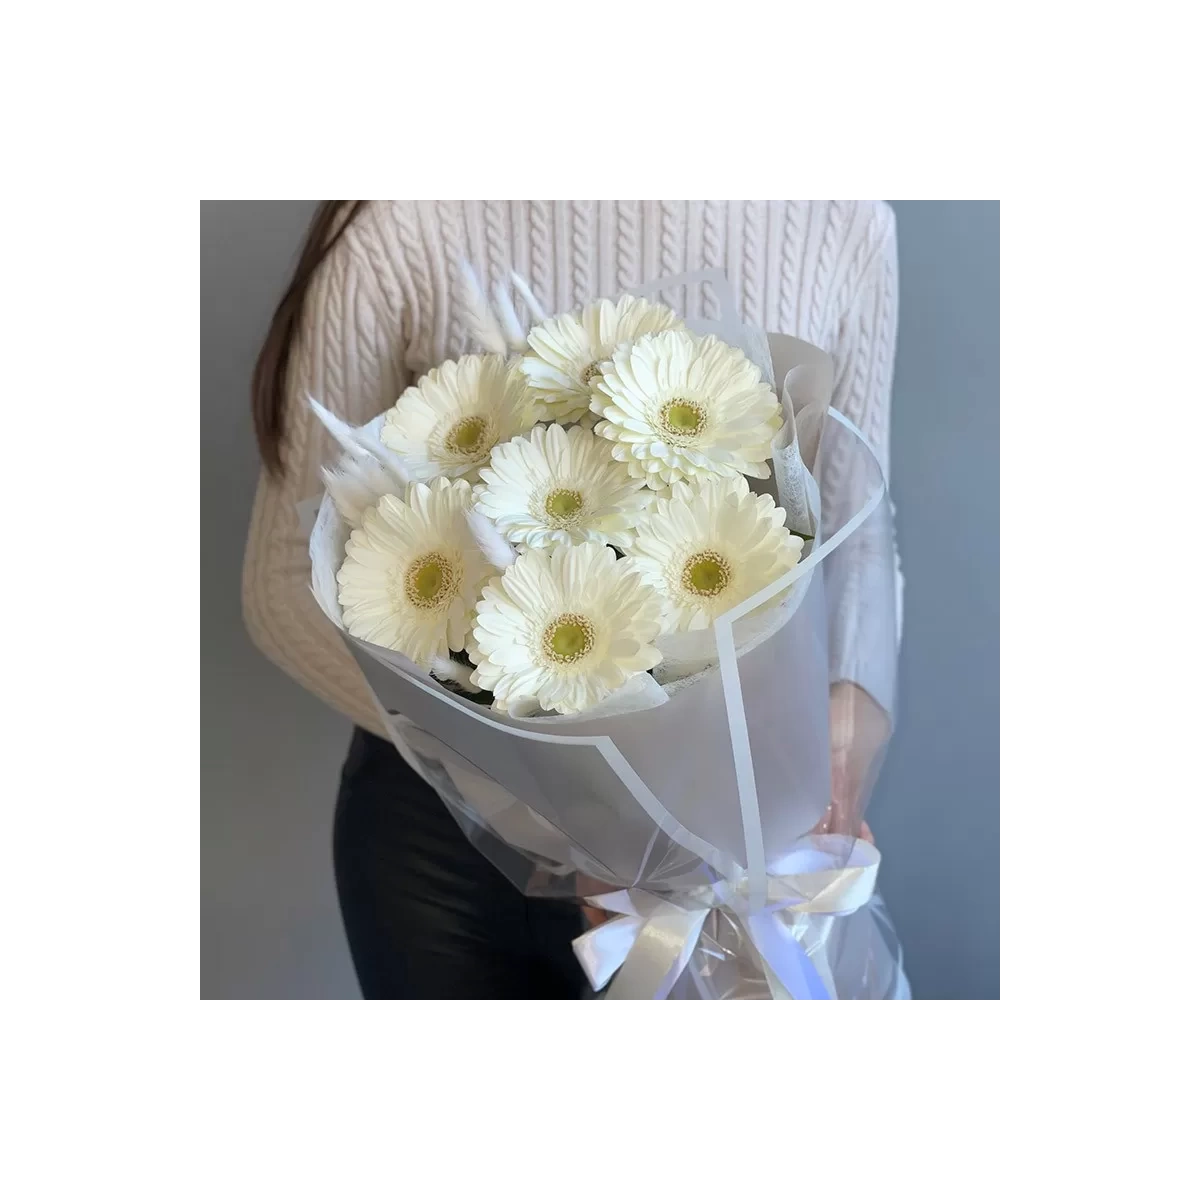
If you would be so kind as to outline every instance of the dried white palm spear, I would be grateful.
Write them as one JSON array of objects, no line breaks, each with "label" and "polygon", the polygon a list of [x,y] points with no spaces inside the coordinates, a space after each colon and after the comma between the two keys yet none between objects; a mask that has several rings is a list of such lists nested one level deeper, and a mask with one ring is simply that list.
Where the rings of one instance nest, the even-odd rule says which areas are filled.
[{"label": "dried white palm spear", "polygon": [[[474,340],[484,349],[493,353],[507,354],[524,352],[527,348],[527,329],[518,316],[512,295],[498,281],[494,284],[490,301],[474,267],[463,258],[459,263],[465,312]],[[510,272],[510,280],[535,321],[545,321],[546,315],[526,282],[515,272]]]},{"label": "dried white palm spear", "polygon": [[361,524],[363,512],[378,502],[383,495],[403,495],[411,479],[401,459],[364,430],[349,426],[309,395],[308,400],[310,407],[341,448],[342,454],[334,465],[320,468],[323,482],[338,511],[353,529]]}]

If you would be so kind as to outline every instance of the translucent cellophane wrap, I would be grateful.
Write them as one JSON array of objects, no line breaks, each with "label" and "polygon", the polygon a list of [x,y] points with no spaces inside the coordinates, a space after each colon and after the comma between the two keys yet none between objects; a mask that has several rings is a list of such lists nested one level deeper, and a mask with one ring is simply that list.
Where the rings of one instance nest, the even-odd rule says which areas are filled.
[{"label": "translucent cellophane wrap", "polygon": [[[824,352],[790,337],[764,336],[728,320],[688,323],[745,349],[776,384],[786,417],[775,447],[772,479],[755,483],[787,510],[789,527],[812,538],[799,565],[704,630],[658,640],[665,661],[593,710],[575,717],[503,715],[449,688],[398,653],[347,636],[399,752],[442,797],[470,840],[528,895],[574,898],[613,915],[578,938],[575,949],[596,990],[613,999],[897,998],[906,994],[897,940],[874,888],[880,854],[861,834],[863,810],[890,730],[897,637],[892,527],[881,466],[861,433],[828,403],[833,370]],[[336,580],[349,530],[327,496],[321,505],[311,537],[314,593],[329,619],[342,626]],[[645,292],[706,281],[717,289],[725,315],[734,310],[724,277],[706,273],[659,282]]]}]

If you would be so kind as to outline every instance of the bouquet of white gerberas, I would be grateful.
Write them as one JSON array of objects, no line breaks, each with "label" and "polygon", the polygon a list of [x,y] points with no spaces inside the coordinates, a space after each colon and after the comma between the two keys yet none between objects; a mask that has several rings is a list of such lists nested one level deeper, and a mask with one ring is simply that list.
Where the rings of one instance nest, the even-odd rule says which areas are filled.
[{"label": "bouquet of white gerberas", "polygon": [[[736,321],[722,276],[706,277],[722,297],[723,320],[714,333],[637,294],[547,319],[518,279],[535,321],[527,333],[503,289],[490,306],[467,268],[467,309],[482,350],[432,369],[369,426],[352,430],[313,402],[343,452],[324,472],[327,492],[312,535],[313,588],[324,610],[348,635],[399,749],[443,796],[464,827],[519,886],[531,892],[584,895],[621,916],[579,941],[578,952],[598,988],[624,963],[610,996],[836,996],[848,990],[838,977],[839,923],[870,900],[878,855],[848,831],[821,832],[829,799],[830,621],[815,567],[839,547],[847,565],[870,563],[887,539],[888,562],[874,586],[891,589],[890,532],[864,539],[884,489],[877,462],[844,417],[827,423],[828,361],[795,339],[768,339]],[[896,963],[874,936],[853,952],[851,992],[880,991],[879,963]],[[813,472],[820,442],[837,461],[838,498],[823,497]],[[823,507],[846,514],[836,531],[820,518]]]},{"label": "bouquet of white gerberas", "polygon": [[[751,493],[746,477],[768,478],[773,438],[782,425],[782,406],[756,364],[715,336],[696,337],[667,306],[627,295],[543,322],[512,342],[525,353],[470,355],[432,370],[404,392],[384,418],[379,440],[393,455],[393,490],[367,505],[359,490],[345,500],[341,480],[353,466],[330,472],[329,490],[353,528],[338,577],[338,596],[348,632],[484,694],[493,708],[513,714],[586,712],[662,662],[659,636],[708,628],[713,619],[771,583],[799,561],[804,546],[770,496]],[[445,664],[456,653],[475,666],[468,675]]]}]

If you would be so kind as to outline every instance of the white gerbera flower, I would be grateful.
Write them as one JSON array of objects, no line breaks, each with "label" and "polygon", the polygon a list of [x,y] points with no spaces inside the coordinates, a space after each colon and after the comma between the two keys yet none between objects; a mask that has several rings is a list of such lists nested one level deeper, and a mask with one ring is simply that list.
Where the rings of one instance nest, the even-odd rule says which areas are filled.
[{"label": "white gerbera flower", "polygon": [[521,371],[500,354],[468,355],[432,370],[404,392],[386,416],[381,435],[383,443],[403,457],[406,469],[417,480],[463,476],[473,482],[496,444],[529,429],[534,424],[530,397]]},{"label": "white gerbera flower", "polygon": [[483,557],[464,517],[471,504],[471,485],[464,480],[452,481],[442,478],[429,485],[418,483],[411,485],[404,500],[388,495],[364,513],[362,527],[352,533],[346,548],[347,556],[338,574],[339,597],[348,631],[357,637],[402,653],[425,668],[433,658],[464,649],[473,610],[483,583],[494,570]]},{"label": "white gerbera flower", "polygon": [[609,444],[579,425],[567,429],[558,424],[536,427],[528,434],[494,448],[489,466],[481,469],[482,484],[475,489],[476,506],[513,542],[539,547],[594,541],[626,548],[631,543],[634,524],[651,495],[611,454]]},{"label": "white gerbera flower", "polygon": [[642,520],[628,559],[660,594],[664,603],[663,633],[708,629],[715,617],[740,603],[792,568],[799,561],[805,542],[785,529],[786,512],[774,506],[771,497],[752,494],[741,475],[730,478],[713,478],[676,484],[668,495],[659,497]]},{"label": "white gerbera flower", "polygon": [[618,560],[612,548],[589,542],[578,545],[526,550],[511,566],[485,586],[474,629],[478,667],[471,679],[475,685],[493,692],[497,708],[503,711],[521,700],[534,700],[542,708],[569,715],[587,710],[621,687],[633,675],[656,666],[663,656],[650,644],[660,631],[660,599],[626,560]]},{"label": "white gerbera flower", "polygon": [[711,336],[700,339],[687,332],[671,331],[648,336],[631,345],[618,348],[593,385],[592,409],[606,420],[596,426],[596,432],[614,442],[613,456],[626,463],[630,472],[659,490],[688,477],[748,475],[767,478],[772,438],[782,424],[781,405],[758,369],[742,352]]},{"label": "white gerbera flower", "polygon": [[522,361],[522,368],[529,381],[538,409],[538,418],[567,422],[587,415],[591,397],[591,382],[618,346],[654,332],[686,328],[681,320],[668,306],[625,294],[615,302],[606,299],[587,305],[581,312],[559,315],[534,328],[528,335],[529,352]]}]

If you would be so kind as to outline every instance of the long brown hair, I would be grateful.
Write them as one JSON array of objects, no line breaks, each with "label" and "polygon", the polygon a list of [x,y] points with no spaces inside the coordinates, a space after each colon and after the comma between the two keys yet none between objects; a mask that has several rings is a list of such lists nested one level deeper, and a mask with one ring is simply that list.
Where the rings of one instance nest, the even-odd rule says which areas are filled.
[{"label": "long brown hair", "polygon": [[[285,393],[288,363],[298,332],[306,294],[316,271],[328,253],[358,214],[366,201],[325,200],[320,202],[310,225],[292,278],[273,316],[254,368],[251,386],[251,402],[256,436],[261,457],[268,471],[277,477],[283,474],[282,448],[285,434]],[[347,203],[349,208],[341,215]]]}]

